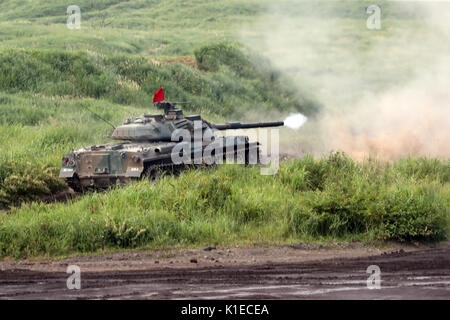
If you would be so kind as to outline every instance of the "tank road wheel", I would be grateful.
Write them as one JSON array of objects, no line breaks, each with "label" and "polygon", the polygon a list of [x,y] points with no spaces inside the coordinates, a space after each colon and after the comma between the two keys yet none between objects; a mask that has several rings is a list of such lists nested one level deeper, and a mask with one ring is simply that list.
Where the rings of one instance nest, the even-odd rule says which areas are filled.
[{"label": "tank road wheel", "polygon": [[150,166],[144,171],[143,178],[144,179],[146,179],[151,182],[156,182],[161,179],[161,178],[163,174],[163,169],[158,166]]}]

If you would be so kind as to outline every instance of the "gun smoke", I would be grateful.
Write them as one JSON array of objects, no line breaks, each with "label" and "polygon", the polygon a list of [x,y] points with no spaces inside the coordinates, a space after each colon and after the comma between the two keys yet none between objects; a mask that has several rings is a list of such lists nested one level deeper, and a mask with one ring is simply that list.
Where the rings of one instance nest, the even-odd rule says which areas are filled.
[{"label": "gun smoke", "polygon": [[297,130],[305,124],[308,119],[307,117],[300,113],[296,113],[294,114],[290,114],[284,121],[284,125],[292,129]]},{"label": "gun smoke", "polygon": [[[347,6],[349,11],[357,12],[352,24],[345,16],[345,10],[333,10],[341,4],[333,2],[280,1],[270,9],[257,30],[247,31],[242,35],[246,43],[259,50],[272,62],[275,67],[290,78],[299,90],[310,92],[324,106],[318,115],[309,118],[306,124],[298,127],[295,134],[304,146],[294,151],[298,154],[309,153],[319,155],[340,149],[358,160],[373,157],[390,160],[411,155],[416,156],[450,157],[450,2],[426,3],[397,2],[394,6],[387,6],[381,16],[382,30],[370,30],[366,28],[366,20],[368,16],[360,2],[342,2],[342,6]],[[326,11],[327,5],[335,7]],[[389,18],[384,19],[384,12]],[[287,118],[288,123],[294,118]]]}]

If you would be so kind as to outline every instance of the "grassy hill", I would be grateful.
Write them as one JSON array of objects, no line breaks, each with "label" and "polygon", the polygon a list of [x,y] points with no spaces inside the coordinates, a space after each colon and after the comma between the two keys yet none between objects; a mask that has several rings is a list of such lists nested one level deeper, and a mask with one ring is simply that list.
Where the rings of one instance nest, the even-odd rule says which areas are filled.
[{"label": "grassy hill", "polygon": [[263,13],[270,1],[251,0],[243,2],[234,0],[219,1],[142,0],[122,1],[111,0],[101,1],[82,0],[77,2],[82,14],[82,30],[68,30],[66,26],[68,2],[59,0],[50,2],[40,0],[38,1],[5,1],[0,4],[1,48],[24,48],[59,49],[72,51],[85,50],[105,54],[113,53],[138,54],[149,56],[169,56],[192,55],[193,50],[206,43],[217,42],[234,38],[234,32],[242,26],[254,20],[257,15]]},{"label": "grassy hill", "polygon": [[[70,30],[66,27],[67,1],[11,0],[0,2],[0,208],[6,209],[67,188],[57,177],[62,156],[71,149],[105,142],[104,133],[108,127],[85,109],[91,109],[110,122],[119,123],[129,116],[152,111],[151,96],[159,87],[164,87],[168,99],[193,101],[186,109],[186,113],[201,113],[206,119],[214,121],[245,121],[258,115],[259,120],[271,120],[295,111],[314,117],[326,101],[339,101],[331,95],[321,77],[323,70],[332,71],[336,78],[358,74],[367,88],[379,91],[404,82],[411,76],[415,61],[406,47],[407,37],[396,42],[392,36],[404,27],[421,35],[425,34],[420,11],[397,3],[383,2],[384,17],[393,23],[378,32],[368,32],[365,26],[367,1],[281,1],[275,6],[271,0],[227,1],[137,0],[78,1],[81,11],[81,30]],[[320,161],[307,164],[286,164],[274,181],[256,176],[256,171],[224,168],[217,172],[187,173],[185,177],[163,181],[182,193],[196,186],[185,183],[191,179],[205,180],[212,189],[217,181],[225,193],[199,207],[189,207],[192,217],[178,220],[183,214],[178,199],[168,199],[163,193],[165,187],[140,184],[102,194],[92,194],[70,204],[24,206],[8,215],[0,212],[0,255],[18,255],[96,251],[88,240],[77,243],[74,238],[96,239],[110,228],[94,224],[89,228],[88,217],[92,206],[101,198],[106,207],[95,214],[100,224],[110,218],[118,225],[124,223],[143,231],[132,240],[111,234],[110,245],[123,248],[137,245],[192,244],[219,240],[214,232],[227,234],[235,241],[259,241],[263,232],[273,241],[318,237],[362,237],[367,232],[375,239],[441,239],[445,237],[449,193],[448,160],[409,159],[386,171],[387,178],[365,194],[343,204],[343,215],[331,220],[326,217],[327,206],[336,207],[342,199],[332,197],[339,194],[339,167],[332,167],[335,174],[324,188],[303,185],[306,174],[320,180],[320,171],[328,166]],[[328,35],[311,33],[309,28],[289,36],[318,49],[319,54],[304,54],[295,69],[279,63],[289,58],[282,46],[270,45],[264,50],[264,33],[279,26],[281,20],[296,23],[339,22],[342,29]],[[417,197],[410,205],[420,208],[410,214],[420,216],[421,222],[404,230],[379,221],[372,227],[363,212],[390,204],[393,209],[383,215],[402,214],[411,207],[401,207],[408,197]],[[354,188],[360,190],[369,179],[371,170],[385,170],[375,166],[371,169],[350,163]],[[371,50],[375,43],[388,43],[395,54],[375,56]],[[52,233],[57,239],[66,228],[75,228],[59,247],[48,247]],[[358,62],[350,66],[338,59],[350,51],[355,52]],[[353,99],[359,91],[343,88],[343,102]],[[425,63],[434,59],[429,50],[423,50],[417,59]],[[219,209],[226,202],[227,213],[214,217],[211,208]],[[380,192],[384,195],[380,202],[366,200]],[[416,172],[424,172],[420,178],[422,188],[415,186]],[[86,224],[69,225],[81,214]],[[120,210],[130,207],[135,211],[128,217]],[[17,241],[11,240],[21,234],[34,235]],[[210,221],[202,222],[203,212],[208,212]],[[400,191],[388,197],[398,182]],[[236,198],[240,190],[247,190],[244,198]],[[276,195],[288,191],[289,199]],[[142,197],[133,199],[135,188]],[[89,230],[86,236],[78,234],[79,230]],[[269,51],[280,59],[269,59]],[[149,205],[153,197],[157,198],[156,205]],[[314,140],[299,137],[311,145]],[[157,231],[148,231],[150,223]],[[198,195],[192,192],[189,202]],[[240,180],[238,176],[247,177],[248,181]],[[33,241],[39,248],[29,247]],[[352,189],[342,193],[350,196]],[[187,236],[193,230],[200,233]]]}]

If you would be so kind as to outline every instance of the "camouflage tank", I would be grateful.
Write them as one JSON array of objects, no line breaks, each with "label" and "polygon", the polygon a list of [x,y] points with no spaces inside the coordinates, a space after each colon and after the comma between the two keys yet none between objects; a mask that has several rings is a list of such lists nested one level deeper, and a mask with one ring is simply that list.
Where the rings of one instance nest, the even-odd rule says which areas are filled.
[{"label": "camouflage tank", "polygon": [[[214,165],[219,157],[227,160],[234,159],[240,155],[245,156],[244,163],[254,163],[259,161],[259,142],[250,142],[248,136],[215,137],[214,131],[219,130],[282,126],[284,122],[212,124],[204,120],[198,115],[184,116],[182,111],[174,106],[183,103],[159,101],[155,103],[156,107],[164,110],[164,114],[146,114],[140,117],[130,118],[125,121],[123,125],[116,127],[108,137],[114,140],[120,140],[122,143],[112,144],[96,145],[69,152],[62,160],[62,166],[59,177],[64,179],[70,187],[76,191],[80,191],[90,188],[106,188],[110,186],[126,184],[132,180],[142,179],[157,180],[164,172],[175,173],[187,167]],[[209,137],[208,141],[193,142],[196,134],[195,130],[200,131],[202,135]],[[185,141],[177,135],[178,131],[190,135],[192,141]],[[215,161],[201,157],[207,147]],[[181,163],[174,161],[174,151],[177,157],[185,160]]]}]

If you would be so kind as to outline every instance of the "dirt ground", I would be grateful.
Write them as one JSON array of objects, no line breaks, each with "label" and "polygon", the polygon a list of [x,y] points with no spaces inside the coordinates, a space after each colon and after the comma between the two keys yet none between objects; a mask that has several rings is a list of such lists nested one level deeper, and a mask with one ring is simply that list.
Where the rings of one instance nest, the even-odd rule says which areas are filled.
[{"label": "dirt ground", "polygon": [[[450,243],[430,246],[403,246],[391,244],[381,248],[368,247],[360,244],[343,245],[331,244],[326,246],[301,244],[269,247],[243,248],[222,248],[208,247],[196,250],[184,249],[140,251],[73,257],[55,261],[0,261],[0,299],[450,299]],[[66,273],[69,265],[76,265],[80,267],[81,289],[68,290],[66,282],[70,274]],[[380,289],[368,289],[367,280],[370,274],[365,272],[371,264],[380,267]]]}]

